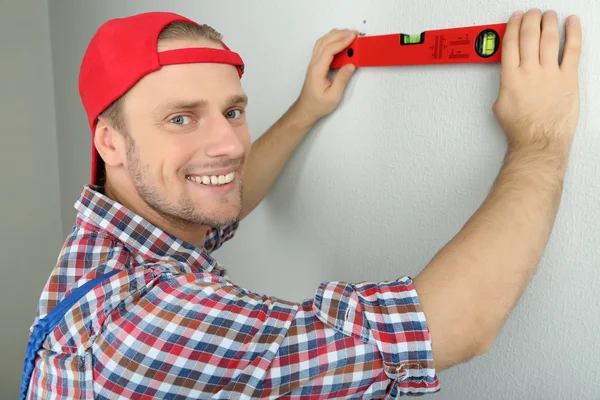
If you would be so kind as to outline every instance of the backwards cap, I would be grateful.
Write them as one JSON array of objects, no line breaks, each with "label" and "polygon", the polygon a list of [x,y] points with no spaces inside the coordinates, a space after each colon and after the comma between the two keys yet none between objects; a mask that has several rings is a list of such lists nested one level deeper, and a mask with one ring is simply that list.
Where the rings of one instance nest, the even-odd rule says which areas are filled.
[{"label": "backwards cap", "polygon": [[100,158],[94,144],[94,134],[98,116],[112,103],[125,93],[142,78],[166,65],[188,63],[224,63],[236,66],[240,79],[244,71],[244,65],[241,57],[221,42],[224,49],[204,48],[185,48],[158,52],[157,43],[160,32],[170,23],[180,21],[199,25],[198,23],[175,13],[165,12],[148,12],[127,17],[109,20],[100,27],[93,37],[83,57],[79,77],[79,91],[92,133],[92,152],[91,185],[97,184]]}]

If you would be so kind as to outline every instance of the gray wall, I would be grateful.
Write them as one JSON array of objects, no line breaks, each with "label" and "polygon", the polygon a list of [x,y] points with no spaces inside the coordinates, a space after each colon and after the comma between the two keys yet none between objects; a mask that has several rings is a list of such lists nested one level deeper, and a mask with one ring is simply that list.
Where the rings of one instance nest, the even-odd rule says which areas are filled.
[{"label": "gray wall", "polygon": [[3,0],[0,5],[0,182],[2,193],[0,204],[0,252],[2,259],[0,286],[0,342],[2,358],[0,365],[0,399],[17,398],[29,328],[32,322],[40,293],[56,261],[58,251],[64,239],[61,225],[57,143],[55,120],[50,41],[47,3],[37,0]]},{"label": "gray wall", "polygon": [[[598,399],[600,393],[598,332],[600,328],[600,306],[598,264],[600,244],[600,183],[600,50],[593,44],[600,42],[600,26],[591,20],[600,13],[600,6],[588,0],[527,1],[495,3],[466,1],[378,1],[376,6],[367,1],[323,2],[315,0],[283,4],[277,1],[249,2],[186,1],[168,4],[162,1],[93,2],[51,1],[49,13],[52,42],[64,236],[74,222],[73,202],[89,176],[90,137],[77,90],[77,77],[80,60],[93,31],[106,19],[151,10],[172,10],[214,26],[224,34],[227,44],[241,54],[248,65],[243,83],[250,98],[249,119],[254,140],[260,136],[298,95],[315,40],[334,27],[358,28],[369,34],[418,33],[426,29],[504,22],[515,8],[550,7],[558,10],[562,23],[567,15],[575,12],[583,18],[584,46],[581,69],[582,113],[565,187],[565,194],[554,232],[534,280],[490,353],[440,374],[442,390],[437,399]],[[235,282],[255,291],[297,301],[312,296],[319,282],[326,280],[388,280],[405,274],[414,276],[455,233],[483,201],[500,165],[506,142],[490,110],[499,85],[499,64],[404,68],[367,68],[357,71],[337,112],[317,125],[295,155],[263,204],[244,222],[235,240],[218,252],[217,258],[228,268]],[[50,211],[39,209],[39,225],[58,227],[57,193],[45,191],[54,197],[43,205],[57,206]],[[34,304],[42,278],[35,284],[23,281],[20,289],[32,287],[27,301]],[[37,189],[17,181],[9,196]],[[39,93],[37,86],[24,79],[31,89],[14,91],[17,95]],[[35,266],[47,272],[51,263],[47,256]],[[50,80],[39,74],[35,77],[46,85],[50,97]],[[51,116],[35,121],[47,130]],[[26,134],[40,134],[40,128],[31,127]],[[56,239],[56,234],[49,234],[43,246]],[[45,180],[42,184],[55,188],[55,180]],[[25,164],[19,157],[10,166]],[[32,230],[22,227],[23,233],[31,237]]]}]

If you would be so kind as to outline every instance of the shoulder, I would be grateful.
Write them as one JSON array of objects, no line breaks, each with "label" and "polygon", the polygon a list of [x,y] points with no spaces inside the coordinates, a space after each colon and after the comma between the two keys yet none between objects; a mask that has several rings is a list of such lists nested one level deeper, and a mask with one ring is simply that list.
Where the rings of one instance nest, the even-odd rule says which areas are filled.
[{"label": "shoulder", "polygon": [[72,229],[71,233],[67,236],[59,253],[55,266],[50,274],[42,291],[38,305],[35,322],[40,318],[49,313],[66,295],[85,282],[105,273],[110,269],[120,269],[130,263],[129,252],[116,239],[89,226],[78,224]]}]

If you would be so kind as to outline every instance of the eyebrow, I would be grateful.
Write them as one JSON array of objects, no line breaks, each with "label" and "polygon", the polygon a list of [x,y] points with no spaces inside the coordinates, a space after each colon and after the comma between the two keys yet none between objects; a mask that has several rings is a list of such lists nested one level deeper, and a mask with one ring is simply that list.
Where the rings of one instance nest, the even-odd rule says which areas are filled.
[{"label": "eyebrow", "polygon": [[[169,102],[158,105],[155,109],[152,114],[157,115],[175,111],[180,110],[188,110],[204,108],[210,103],[206,100],[187,101],[175,100]],[[238,94],[230,96],[226,101],[226,104],[230,105],[234,105],[239,104],[244,105],[248,104],[248,97],[244,94]]]}]

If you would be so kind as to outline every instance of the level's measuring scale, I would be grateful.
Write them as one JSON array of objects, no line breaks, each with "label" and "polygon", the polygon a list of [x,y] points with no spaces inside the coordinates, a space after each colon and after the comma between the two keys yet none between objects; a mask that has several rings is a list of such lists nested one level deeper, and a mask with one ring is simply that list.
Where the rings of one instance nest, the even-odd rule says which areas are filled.
[{"label": "level's measuring scale", "polygon": [[489,63],[501,61],[501,45],[507,23],[499,24],[425,31],[419,35],[395,34],[372,36],[358,36],[349,47],[335,56],[331,68],[339,68],[346,64],[351,63],[358,67],[430,64],[473,63]]}]

